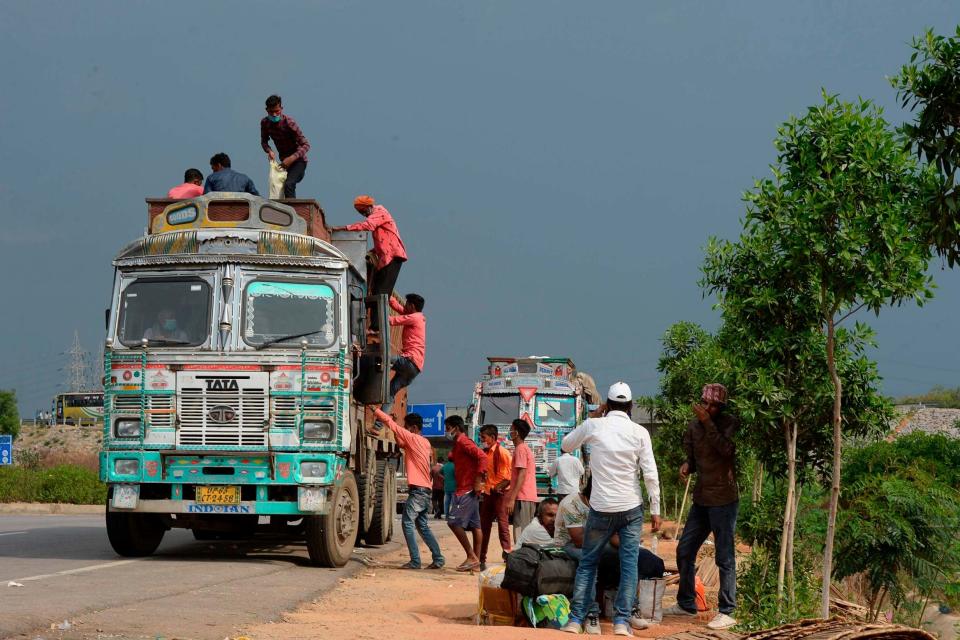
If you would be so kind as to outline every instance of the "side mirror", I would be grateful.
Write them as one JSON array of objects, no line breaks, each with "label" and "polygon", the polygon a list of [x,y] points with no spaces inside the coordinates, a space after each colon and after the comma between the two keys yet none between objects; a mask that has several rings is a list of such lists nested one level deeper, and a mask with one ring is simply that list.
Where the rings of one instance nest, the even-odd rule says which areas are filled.
[{"label": "side mirror", "polygon": [[366,322],[366,307],[363,298],[354,297],[351,293],[350,306],[350,319],[351,325],[350,330],[352,336],[356,336],[361,349],[366,347],[366,333],[365,328]]},{"label": "side mirror", "polygon": [[104,310],[105,320],[105,330],[108,334],[109,333],[110,317],[110,309],[108,308]]},{"label": "side mirror", "polygon": [[390,365],[390,335],[388,317],[389,304],[387,295],[370,296],[365,300],[370,306],[372,313],[377,314],[379,330],[378,340],[364,343],[363,352],[359,359],[359,364],[354,383],[354,397],[360,404],[383,404],[389,400]]}]

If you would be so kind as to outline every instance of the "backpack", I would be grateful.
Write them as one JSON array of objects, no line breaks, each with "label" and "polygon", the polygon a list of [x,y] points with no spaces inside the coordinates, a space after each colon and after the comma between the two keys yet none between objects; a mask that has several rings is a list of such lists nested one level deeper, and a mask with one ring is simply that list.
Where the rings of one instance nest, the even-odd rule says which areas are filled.
[{"label": "backpack", "polygon": [[535,628],[544,628],[561,629],[568,623],[570,612],[570,603],[567,597],[561,594],[552,594],[548,595],[540,595],[536,597],[522,597],[522,607],[531,625]]},{"label": "backpack", "polygon": [[577,562],[569,557],[559,548],[526,543],[508,555],[502,587],[518,592],[522,595],[534,597],[541,595],[561,594],[572,597]]}]

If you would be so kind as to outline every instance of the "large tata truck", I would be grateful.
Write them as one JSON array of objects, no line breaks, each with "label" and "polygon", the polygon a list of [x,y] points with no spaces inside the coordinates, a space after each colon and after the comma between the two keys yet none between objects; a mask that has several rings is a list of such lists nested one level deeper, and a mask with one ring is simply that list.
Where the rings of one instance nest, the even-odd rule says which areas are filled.
[{"label": "large tata truck", "polygon": [[596,392],[591,377],[577,372],[574,362],[568,358],[531,356],[527,357],[488,357],[488,371],[475,385],[468,421],[475,439],[479,443],[479,428],[490,423],[498,427],[501,445],[512,451],[513,445],[509,437],[509,427],[514,419],[523,419],[531,425],[531,430],[525,442],[531,449],[535,457],[538,495],[549,495],[556,492],[556,479],[549,476],[550,465],[559,457],[562,438],[582,422],[596,403]]},{"label": "large tata truck", "polygon": [[[315,200],[272,201],[240,193],[214,193],[189,200],[148,199],[148,231],[117,254],[104,354],[104,436],[99,475],[108,486],[106,528],[111,545],[122,557],[151,555],[169,528],[190,528],[197,539],[248,536],[267,528],[305,538],[311,562],[320,566],[344,566],[358,540],[377,546],[391,539],[396,496],[395,471],[398,448],[390,430],[376,430],[370,405],[387,401],[391,347],[387,296],[367,296],[366,233],[328,232],[321,207]],[[369,332],[372,314],[379,314],[381,332]],[[398,415],[406,409],[402,393],[393,407]]]}]

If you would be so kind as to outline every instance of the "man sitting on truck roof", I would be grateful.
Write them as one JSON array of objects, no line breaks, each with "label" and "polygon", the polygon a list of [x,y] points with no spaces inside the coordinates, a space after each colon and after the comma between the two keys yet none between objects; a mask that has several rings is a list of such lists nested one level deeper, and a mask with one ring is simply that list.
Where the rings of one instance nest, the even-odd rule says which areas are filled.
[{"label": "man sitting on truck roof", "polygon": [[391,402],[398,392],[409,385],[422,372],[425,356],[425,318],[422,312],[425,302],[423,297],[414,293],[408,293],[403,306],[391,296],[390,301],[391,308],[400,314],[389,318],[389,326],[403,326],[400,355],[392,357],[392,367],[394,374],[390,384],[390,396]]},{"label": "man sitting on truck roof", "polygon": [[429,527],[428,516],[431,510],[432,484],[430,473],[430,461],[432,449],[428,440],[421,435],[423,421],[421,415],[412,413],[405,415],[403,429],[378,407],[375,411],[377,419],[387,425],[394,433],[400,447],[403,451],[409,490],[402,517],[402,527],[411,560],[400,568],[407,569],[421,569],[421,560],[415,533],[416,528],[432,553],[432,562],[427,569],[440,569],[445,565],[445,561],[437,541]]},{"label": "man sitting on truck roof", "polygon": [[175,199],[187,199],[197,197],[203,195],[203,174],[197,169],[191,168],[185,171],[183,183],[170,189],[167,194],[168,198]]},{"label": "man sitting on truck roof", "polygon": [[210,162],[212,173],[208,176],[202,193],[219,192],[245,192],[256,196],[260,196],[252,180],[246,175],[232,170],[229,156],[222,152],[211,157]]}]

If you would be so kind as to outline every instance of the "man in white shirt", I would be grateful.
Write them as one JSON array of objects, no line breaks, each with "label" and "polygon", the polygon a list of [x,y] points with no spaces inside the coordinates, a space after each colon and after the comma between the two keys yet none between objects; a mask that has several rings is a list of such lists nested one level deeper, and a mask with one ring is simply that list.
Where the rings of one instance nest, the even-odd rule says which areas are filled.
[{"label": "man in white shirt", "polygon": [[582,477],[585,471],[582,462],[576,457],[570,453],[563,453],[560,457],[551,464],[548,470],[550,477],[557,477],[557,486],[558,502],[563,500],[568,495],[578,493]]},{"label": "man in white shirt", "polygon": [[517,541],[518,548],[527,543],[539,545],[553,546],[555,527],[558,511],[558,502],[555,498],[547,497],[538,504],[536,518],[528,525],[523,530]]},{"label": "man in white shirt", "polygon": [[659,479],[649,432],[631,420],[632,393],[627,383],[617,382],[610,387],[607,398],[607,411],[605,417],[588,419],[563,439],[561,446],[564,452],[571,452],[587,443],[590,447],[590,470],[593,483],[587,520],[585,524],[581,559],[578,565],[569,621],[563,631],[580,634],[595,588],[597,568],[605,547],[615,533],[619,538],[620,580],[614,619],[614,635],[632,636],[631,618],[636,596],[638,580],[637,567],[643,520],[643,503],[637,479],[638,470],[642,474],[650,501],[652,531],[658,531],[661,523]]}]

